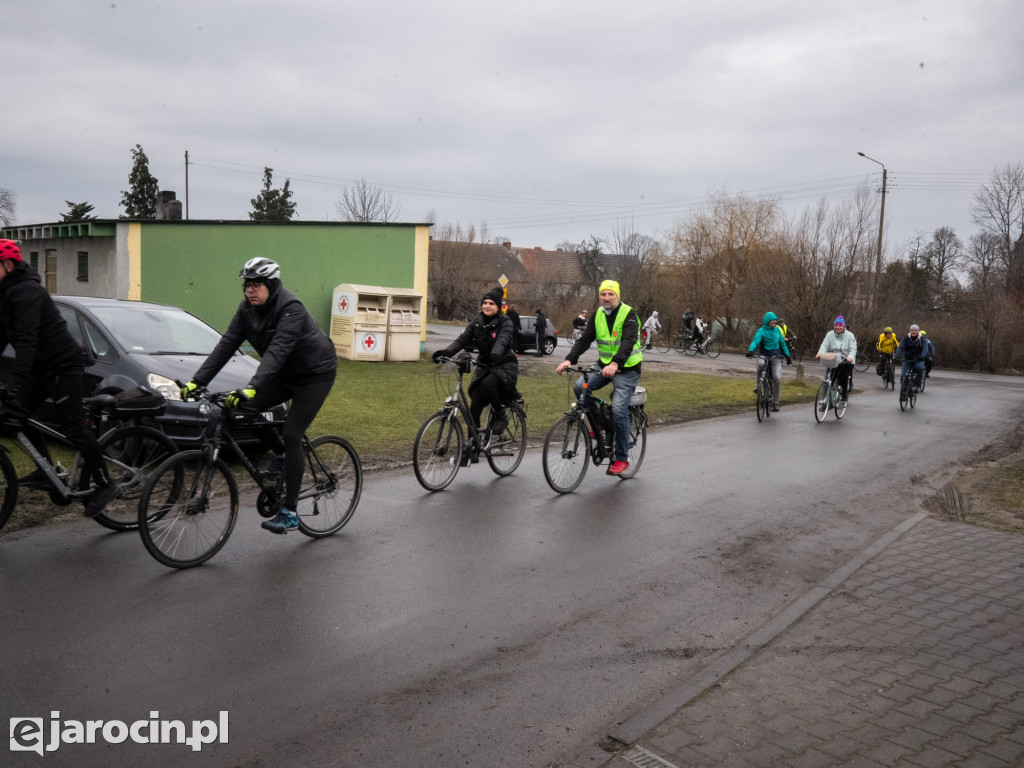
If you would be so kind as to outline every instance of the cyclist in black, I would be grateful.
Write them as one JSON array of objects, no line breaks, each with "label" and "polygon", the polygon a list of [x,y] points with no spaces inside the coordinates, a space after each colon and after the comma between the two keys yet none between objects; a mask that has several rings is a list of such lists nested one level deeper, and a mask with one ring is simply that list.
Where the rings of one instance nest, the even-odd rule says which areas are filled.
[{"label": "cyclist in black", "polygon": [[492,434],[498,434],[505,429],[507,421],[504,411],[504,401],[515,398],[519,366],[512,344],[513,335],[512,320],[500,312],[502,288],[495,288],[483,296],[480,316],[473,320],[454,342],[445,348],[434,352],[432,358],[436,363],[443,357],[452,357],[460,350],[468,348],[477,350],[479,364],[468,390],[470,397],[470,412],[476,427],[480,429],[480,418],[485,405],[489,405],[492,413]]},{"label": "cyclist in black", "polygon": [[[85,516],[94,517],[116,496],[118,488],[108,475],[97,441],[85,426],[82,401],[85,356],[81,346],[75,341],[36,271],[22,260],[20,248],[13,240],[0,240],[0,352],[10,343],[15,352],[15,361],[6,404],[6,416],[22,429],[38,451],[52,464],[44,436],[24,423],[48,397],[52,399],[65,435],[80,453],[84,462],[82,478],[83,486],[93,480],[96,488],[86,501]],[[47,490],[51,484],[40,468],[18,480],[21,485]]]},{"label": "cyclist in black", "polygon": [[284,473],[285,495],[281,511],[261,525],[275,534],[298,529],[298,518],[295,512],[304,469],[302,438],[332,389],[337,374],[337,357],[333,343],[323,332],[299,300],[282,286],[279,265],[270,259],[258,257],[247,261],[240,272],[245,296],[223,337],[190,382],[181,389],[183,399],[212,380],[244,341],[249,341],[262,359],[247,388],[233,392],[226,402],[231,408],[249,400],[258,412],[291,400],[281,437],[274,428],[261,430],[261,435],[277,454],[267,472],[268,477]]}]

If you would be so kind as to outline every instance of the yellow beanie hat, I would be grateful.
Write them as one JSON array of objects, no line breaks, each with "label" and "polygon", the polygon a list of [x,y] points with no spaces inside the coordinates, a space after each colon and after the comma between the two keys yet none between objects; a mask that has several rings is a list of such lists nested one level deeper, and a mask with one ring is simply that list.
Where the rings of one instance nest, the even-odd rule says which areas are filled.
[{"label": "yellow beanie hat", "polygon": [[615,294],[621,298],[620,291],[620,286],[617,281],[609,280],[604,280],[600,285],[599,292],[607,290],[612,290]]}]

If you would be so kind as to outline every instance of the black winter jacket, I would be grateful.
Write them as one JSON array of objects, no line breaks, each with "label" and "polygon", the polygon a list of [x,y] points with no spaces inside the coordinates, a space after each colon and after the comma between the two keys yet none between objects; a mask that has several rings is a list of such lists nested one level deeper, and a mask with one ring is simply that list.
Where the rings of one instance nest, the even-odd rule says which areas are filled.
[{"label": "black winter jacket", "polygon": [[42,284],[39,275],[28,265],[22,262],[0,280],[0,353],[10,342],[15,352],[15,361],[10,384],[16,389],[24,386],[36,378],[83,372],[85,359],[82,348],[71,335],[54,302]]},{"label": "black winter jacket", "polygon": [[337,357],[333,342],[324,334],[299,300],[279,284],[263,306],[253,306],[243,299],[225,334],[192,379],[202,387],[211,381],[244,341],[251,343],[262,360],[249,384],[250,388],[258,390],[269,380],[275,380],[285,385],[299,385],[332,378],[336,375]]},{"label": "black winter jacket", "polygon": [[494,372],[506,387],[515,386],[518,376],[518,362],[513,344],[514,332],[512,319],[499,313],[490,318],[482,313],[467,326],[457,339],[444,350],[445,357],[451,357],[461,349],[476,349],[482,362],[488,363],[477,367],[474,382],[490,372]]}]

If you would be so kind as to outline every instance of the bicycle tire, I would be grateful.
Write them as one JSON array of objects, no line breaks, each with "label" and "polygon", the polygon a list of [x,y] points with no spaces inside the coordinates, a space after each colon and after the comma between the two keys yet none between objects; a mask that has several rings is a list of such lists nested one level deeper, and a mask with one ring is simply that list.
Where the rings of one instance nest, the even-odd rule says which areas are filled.
[{"label": "bicycle tire", "polygon": [[352,445],[342,438],[332,435],[323,435],[309,441],[310,448],[305,451],[306,468],[296,510],[300,532],[312,538],[321,538],[334,534],[347,524],[354,513],[360,499],[362,486],[362,474],[360,461]]},{"label": "bicycle tire", "polygon": [[5,450],[0,450],[0,497],[0,529],[2,529],[12,514],[17,502],[18,490],[17,474],[12,461]]},{"label": "bicycle tire", "polygon": [[912,385],[909,391],[908,400],[910,408],[913,409],[916,407],[916,402],[918,394]]},{"label": "bicycle tire", "polygon": [[587,472],[591,456],[591,438],[582,416],[578,414],[565,414],[552,426],[546,436],[543,451],[543,468],[546,481],[553,490],[563,494],[572,492],[579,486]]},{"label": "bicycle tire", "polygon": [[222,548],[229,537],[237,518],[239,496],[236,482],[225,462],[220,459],[213,460],[202,450],[193,450],[175,454],[166,460],[149,478],[143,490],[139,506],[139,530],[146,549],[156,560],[169,567],[183,569],[197,566],[208,560]]},{"label": "bicycle tire", "polygon": [[635,476],[643,462],[646,450],[647,428],[647,418],[644,410],[641,406],[629,407],[630,429],[629,452],[628,454],[629,467],[617,476],[621,479],[629,479]]},{"label": "bicycle tire", "polygon": [[848,400],[839,399],[835,404],[833,409],[836,419],[842,419],[846,412],[848,407]]},{"label": "bicycle tire", "polygon": [[688,340],[683,342],[681,351],[686,354],[690,356],[696,356],[699,350],[697,345],[695,341],[691,340]]},{"label": "bicycle tire", "polygon": [[110,477],[119,484],[118,494],[94,519],[98,524],[111,530],[120,531],[135,530],[138,526],[138,508],[143,489],[149,476],[171,456],[177,452],[176,446],[166,434],[150,427],[130,425],[105,432],[98,440],[99,447],[104,456]]},{"label": "bicycle tire", "polygon": [[815,398],[814,405],[815,418],[818,423],[824,421],[831,406],[831,388],[828,381],[824,381],[819,387]]},{"label": "bicycle tire", "polygon": [[421,427],[417,434],[414,445],[413,465],[415,475],[422,487],[432,492],[442,490],[452,482],[460,467],[465,441],[457,416],[447,410],[442,410],[433,414]]},{"label": "bicycle tire", "polygon": [[518,468],[525,454],[527,435],[525,418],[521,410],[515,406],[505,408],[508,424],[499,436],[492,437],[490,446],[486,452],[488,462],[492,470],[499,476],[509,476]]},{"label": "bicycle tire", "polygon": [[667,334],[658,334],[654,348],[663,353],[669,352],[671,348],[671,341]]},{"label": "bicycle tire", "polygon": [[926,387],[927,375],[926,373],[921,375],[921,384],[918,393],[920,393],[924,391]]},{"label": "bicycle tire", "polygon": [[767,418],[768,418],[767,399],[765,392],[765,384],[763,380],[758,380],[756,398],[756,413],[758,422],[761,422]]},{"label": "bicycle tire", "polygon": [[901,386],[899,396],[899,403],[901,411],[905,411],[908,406],[908,393],[907,376],[901,376]]},{"label": "bicycle tire", "polygon": [[866,372],[870,365],[870,361],[866,354],[857,354],[855,361],[855,369],[860,372]]}]

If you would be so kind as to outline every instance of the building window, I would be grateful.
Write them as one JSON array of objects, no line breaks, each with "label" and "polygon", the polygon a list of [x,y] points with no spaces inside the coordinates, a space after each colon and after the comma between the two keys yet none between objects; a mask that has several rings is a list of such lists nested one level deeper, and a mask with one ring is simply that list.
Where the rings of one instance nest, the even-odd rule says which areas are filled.
[{"label": "building window", "polygon": [[39,253],[34,251],[30,253],[30,266],[38,272],[39,262]]},{"label": "building window", "polygon": [[88,282],[89,276],[89,267],[88,252],[84,251],[79,251],[77,254],[78,272],[77,280],[81,282]]}]

